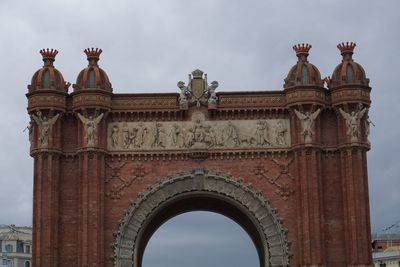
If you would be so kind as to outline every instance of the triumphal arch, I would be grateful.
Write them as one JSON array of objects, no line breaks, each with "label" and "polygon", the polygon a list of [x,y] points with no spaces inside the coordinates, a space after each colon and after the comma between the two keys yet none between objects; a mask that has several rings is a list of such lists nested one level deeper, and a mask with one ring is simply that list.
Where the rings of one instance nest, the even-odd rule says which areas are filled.
[{"label": "triumphal arch", "polygon": [[342,43],[337,45],[343,58],[330,77],[322,79],[319,70],[307,60],[311,45],[300,44],[293,47],[297,56],[297,63],[290,69],[282,89],[274,91],[239,91],[218,90],[218,81],[209,82],[206,74],[197,69],[171,89],[172,93],[142,93],[122,94],[114,93],[108,76],[98,63],[102,50],[91,48],[85,50],[89,65],[80,72],[71,92],[61,73],[53,65],[57,51],[52,49],[40,50],[45,65],[35,73],[28,88],[28,110],[31,120],[29,127],[31,146],[30,153],[34,160],[33,267],[89,266],[108,267],[142,266],[142,258],[147,242],[159,226],[172,217],[184,212],[198,210],[214,211],[233,219],[245,229],[255,244],[261,266],[371,266],[369,205],[366,152],[370,149],[368,111],[370,104],[370,87],[363,68],[352,59],[355,43]]}]

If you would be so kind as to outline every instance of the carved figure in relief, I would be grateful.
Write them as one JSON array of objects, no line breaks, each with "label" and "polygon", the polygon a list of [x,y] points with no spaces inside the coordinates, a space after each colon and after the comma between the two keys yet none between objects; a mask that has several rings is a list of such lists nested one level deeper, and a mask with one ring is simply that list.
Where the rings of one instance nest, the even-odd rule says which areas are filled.
[{"label": "carved figure in relief", "polygon": [[257,145],[263,146],[267,145],[271,145],[271,143],[269,139],[269,127],[267,122],[265,121],[258,121],[257,124],[256,128],[255,137]]},{"label": "carved figure in relief", "polygon": [[235,146],[235,147],[240,145],[240,138],[238,130],[234,124],[230,121],[229,121],[225,130],[226,137],[225,141],[225,145],[228,146]]},{"label": "carved figure in relief", "polygon": [[308,112],[302,113],[297,110],[293,110],[298,118],[301,122],[302,126],[302,134],[304,137],[305,143],[311,143],[314,132],[313,128],[315,120],[319,114],[321,110],[320,108],[313,113]]},{"label": "carved figure in relief", "polygon": [[102,113],[94,119],[91,115],[87,118],[79,113],[77,113],[78,118],[80,119],[83,124],[85,128],[85,137],[87,142],[87,146],[89,147],[93,147],[95,145],[95,141],[97,137],[97,126],[103,117],[104,113]]},{"label": "carved figure in relief", "polygon": [[353,111],[350,113],[345,112],[343,109],[339,108],[339,110],[344,119],[345,119],[347,128],[347,134],[350,136],[351,142],[357,142],[359,137],[360,131],[360,121],[361,119],[368,110],[368,108],[362,108],[360,106],[357,112]]},{"label": "carved figure in relief", "polygon": [[188,130],[186,134],[185,141],[185,147],[190,148],[192,145],[193,147],[194,141],[194,130],[195,129],[192,128],[188,129]]},{"label": "carved figure in relief", "polygon": [[119,129],[117,125],[114,125],[112,129],[111,136],[111,143],[114,148],[117,148],[119,144],[118,145],[119,137]]},{"label": "carved figure in relief", "polygon": [[42,115],[41,111],[37,111],[36,114],[32,114],[33,119],[39,127],[39,139],[41,147],[47,147],[49,143],[49,137],[51,133],[53,125],[54,125],[57,120],[60,114],[56,114],[53,118],[49,119],[45,116],[42,117]]},{"label": "carved figure in relief", "polygon": [[152,145],[152,147],[160,147],[165,148],[166,144],[166,136],[165,131],[162,124],[161,123],[157,123],[155,129],[154,137]]},{"label": "carved figure in relief", "polygon": [[183,139],[183,133],[179,125],[175,124],[174,124],[169,135],[171,138],[171,144],[175,147],[182,148],[184,144]]},{"label": "carved figure in relief", "polygon": [[129,146],[138,147],[139,147],[138,140],[138,129],[136,128],[132,128],[132,129],[129,133]]},{"label": "carved figure in relief", "polygon": [[141,130],[138,131],[140,131],[139,138],[140,138],[139,143],[141,145],[138,145],[142,148],[146,147],[150,145],[150,141],[151,141],[149,128],[145,126],[141,125]]},{"label": "carved figure in relief", "polygon": [[207,139],[206,141],[209,146],[213,147],[218,145],[216,132],[215,131],[213,127],[209,125],[210,126],[206,126],[206,135]]},{"label": "carved figure in relief", "polygon": [[256,139],[254,137],[247,135],[241,135],[240,142],[241,145],[244,146],[254,146],[252,145],[256,144]]},{"label": "carved figure in relief", "polygon": [[216,104],[218,99],[218,97],[216,95],[216,89],[219,85],[220,84],[216,81],[213,81],[208,87],[208,93],[209,97],[208,102],[210,104]]},{"label": "carved figure in relief", "polygon": [[128,126],[126,122],[124,122],[122,128],[122,133],[123,145],[125,149],[128,149],[130,144],[129,141],[129,130]]},{"label": "carved figure in relief", "polygon": [[276,143],[283,146],[286,145],[286,140],[285,135],[287,131],[287,129],[282,120],[279,120],[276,125],[275,128],[276,139]]},{"label": "carved figure in relief", "polygon": [[206,133],[205,128],[202,124],[200,120],[198,120],[197,119],[196,124],[193,129],[194,135],[194,141],[198,143],[204,143],[206,138]]}]

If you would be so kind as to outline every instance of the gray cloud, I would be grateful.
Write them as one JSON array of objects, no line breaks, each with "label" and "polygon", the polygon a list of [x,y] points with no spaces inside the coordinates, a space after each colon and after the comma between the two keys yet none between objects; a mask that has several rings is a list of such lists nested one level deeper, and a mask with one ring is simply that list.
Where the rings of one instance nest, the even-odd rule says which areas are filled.
[{"label": "gray cloud", "polygon": [[221,215],[209,212],[189,212],[173,218],[160,227],[150,240],[145,252],[143,260],[143,266],[163,266],[167,267],[171,266],[238,266],[236,267],[245,266],[251,267],[259,266],[258,256],[254,245],[245,231],[238,225],[229,219]]},{"label": "gray cloud", "polygon": [[395,0],[385,1],[316,1],[238,1],[224,0],[214,1],[144,0],[96,1],[55,1],[51,0],[21,1],[4,0],[0,4],[0,31],[1,35],[0,66],[1,87],[0,110],[2,115],[0,137],[2,148],[0,152],[0,223],[31,225],[32,171],[32,161],[28,154],[29,146],[26,133],[22,132],[28,122],[26,111],[26,86],[35,70],[41,66],[41,58],[37,51],[44,47],[53,47],[61,50],[54,65],[64,74],[64,78],[73,84],[80,70],[87,65],[82,50],[89,46],[101,47],[104,51],[100,63],[109,75],[115,92],[177,92],[176,81],[187,79],[187,74],[195,68],[203,69],[211,80],[220,81],[220,91],[237,90],[271,90],[282,89],[283,79],[296,60],[291,46],[298,42],[310,42],[313,46],[309,60],[318,67],[324,77],[330,75],[341,59],[335,44],[342,41],[354,41],[358,44],[354,56],[355,60],[364,66],[371,81],[373,101],[370,116],[376,125],[371,134],[372,150],[368,153],[372,226],[375,232],[399,220],[400,186],[399,142],[400,128],[397,122],[400,109],[398,105],[399,93],[397,85],[400,39],[398,34],[400,2]]}]

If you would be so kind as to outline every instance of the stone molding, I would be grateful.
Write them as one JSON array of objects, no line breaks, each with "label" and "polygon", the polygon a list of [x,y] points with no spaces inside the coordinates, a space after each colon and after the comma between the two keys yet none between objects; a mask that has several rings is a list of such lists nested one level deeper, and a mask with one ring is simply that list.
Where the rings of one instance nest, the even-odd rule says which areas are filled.
[{"label": "stone molding", "polygon": [[119,225],[119,229],[116,235],[114,246],[114,254],[113,258],[115,266],[120,267],[127,267],[138,266],[138,257],[137,252],[139,245],[138,238],[144,227],[150,219],[153,212],[168,200],[183,194],[191,193],[195,194],[200,192],[218,194],[232,201],[242,210],[256,222],[256,227],[262,231],[262,242],[265,257],[260,266],[289,266],[290,257],[289,246],[287,239],[287,231],[282,225],[282,220],[275,209],[271,207],[271,203],[262,196],[261,192],[255,190],[251,184],[246,184],[242,179],[238,179],[221,173],[213,173],[203,169],[195,169],[187,173],[179,173],[174,176],[169,176],[165,179],[156,181],[157,183],[149,186],[145,192],[139,193],[138,198],[130,205]]}]

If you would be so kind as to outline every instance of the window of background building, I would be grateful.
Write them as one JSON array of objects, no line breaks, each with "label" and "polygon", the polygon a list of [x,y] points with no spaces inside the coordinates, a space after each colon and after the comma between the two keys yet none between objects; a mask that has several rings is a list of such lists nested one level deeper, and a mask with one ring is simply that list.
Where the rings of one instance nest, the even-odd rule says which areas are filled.
[{"label": "window of background building", "polygon": [[0,240],[0,252],[2,252],[2,240]]},{"label": "window of background building", "polygon": [[30,261],[25,261],[24,267],[30,267],[31,265],[30,266]]},{"label": "window of background building", "polygon": [[18,253],[24,253],[24,243],[21,241],[17,240],[17,244],[16,251]]},{"label": "window of background building", "polygon": [[1,267],[13,267],[13,262],[12,260],[4,259],[3,258],[2,264],[3,266]]},{"label": "window of background building", "polygon": [[13,252],[13,246],[9,244],[8,243],[5,247],[5,251],[10,253]]},{"label": "window of background building", "polygon": [[386,267],[386,263],[380,263],[379,267]]},{"label": "window of background building", "polygon": [[26,247],[26,249],[25,253],[30,254],[31,252],[31,248],[28,244]]}]

